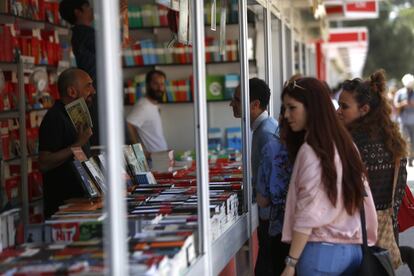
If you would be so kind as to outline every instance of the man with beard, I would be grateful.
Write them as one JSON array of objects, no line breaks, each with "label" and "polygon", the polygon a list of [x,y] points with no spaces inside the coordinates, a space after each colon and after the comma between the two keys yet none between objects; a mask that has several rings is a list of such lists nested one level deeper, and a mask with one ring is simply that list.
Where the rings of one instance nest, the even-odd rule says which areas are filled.
[{"label": "man with beard", "polygon": [[[90,76],[92,78],[94,87],[97,88],[97,73],[96,54],[95,31],[93,27],[94,15],[92,6],[89,0],[62,0],[59,4],[59,10],[61,17],[71,25],[71,44],[76,61],[77,67],[87,72]],[[99,129],[98,98],[95,96],[92,103],[89,107],[91,117],[94,127],[94,132],[90,140],[91,145],[96,146],[100,145]],[[120,0],[120,9],[121,13],[125,12],[128,9],[126,0]]]},{"label": "man with beard", "polygon": [[92,134],[92,129],[86,125],[76,130],[65,108],[66,105],[82,97],[89,106],[92,102],[95,91],[91,77],[83,70],[75,68],[71,68],[62,72],[58,80],[58,87],[60,98],[46,114],[41,124],[39,132],[39,167],[43,174],[44,212],[45,218],[49,218],[68,198],[80,197],[84,195],[82,185],[78,179],[72,166],[73,156],[71,147],[82,147],[83,151],[89,156],[90,149],[89,140]]},{"label": "man with beard", "polygon": [[152,70],[146,74],[146,96],[140,99],[134,106],[127,119],[131,142],[134,143],[140,142],[142,144],[147,155],[153,152],[163,151],[168,149],[165,137],[164,136],[158,103],[162,102],[165,92],[165,84],[166,76],[164,72],[157,70]]}]

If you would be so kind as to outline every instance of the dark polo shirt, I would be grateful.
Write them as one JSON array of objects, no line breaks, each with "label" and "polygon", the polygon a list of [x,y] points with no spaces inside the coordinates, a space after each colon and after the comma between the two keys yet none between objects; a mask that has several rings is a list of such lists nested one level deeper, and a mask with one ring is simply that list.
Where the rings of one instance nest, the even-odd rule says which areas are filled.
[{"label": "dark polo shirt", "polygon": [[[71,157],[61,165],[47,172],[43,173],[43,190],[44,212],[45,218],[48,218],[57,211],[59,206],[63,204],[66,199],[77,197],[81,197],[85,194],[83,188],[78,178],[72,165],[73,157]],[[66,148],[75,143],[77,137],[77,133],[61,101],[57,101],[54,105],[46,114],[41,124],[39,134],[39,151],[43,151],[56,152],[62,149]],[[89,156],[90,148],[88,143],[83,148],[86,155]]]}]

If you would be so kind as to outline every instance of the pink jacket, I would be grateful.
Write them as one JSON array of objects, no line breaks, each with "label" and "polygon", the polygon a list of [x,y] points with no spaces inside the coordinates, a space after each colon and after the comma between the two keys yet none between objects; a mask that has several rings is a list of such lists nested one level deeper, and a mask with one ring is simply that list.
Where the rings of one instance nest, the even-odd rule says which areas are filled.
[{"label": "pink jacket", "polygon": [[[338,198],[336,207],[333,206],[328,198],[323,186],[321,179],[322,172],[319,159],[314,151],[309,144],[304,143],[299,150],[294,166],[289,186],[287,198],[282,237],[282,241],[290,243],[292,239],[293,231],[309,234],[309,241],[318,242],[344,243],[351,244],[362,244],[362,237],[360,215],[359,211],[351,216],[345,210],[342,199],[343,195],[342,190],[342,166],[340,158],[337,151],[335,155],[335,165],[337,169],[337,176]],[[375,244],[377,237],[377,216],[372,196],[367,182],[364,183],[368,196],[365,197],[364,204],[367,228],[368,242],[371,246]]]}]

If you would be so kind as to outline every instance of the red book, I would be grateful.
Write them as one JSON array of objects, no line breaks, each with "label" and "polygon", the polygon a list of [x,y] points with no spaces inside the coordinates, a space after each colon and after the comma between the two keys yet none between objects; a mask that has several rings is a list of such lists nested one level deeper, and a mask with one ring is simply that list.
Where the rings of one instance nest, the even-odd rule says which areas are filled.
[{"label": "red book", "polygon": [[143,59],[141,47],[141,44],[139,43],[137,43],[132,46],[133,50],[133,54],[135,63],[137,65],[142,65],[144,64]]},{"label": "red book", "polygon": [[9,62],[13,61],[13,40],[10,27],[9,26],[5,26],[4,29],[4,38],[5,40],[1,43],[4,43],[4,48],[5,54],[4,52],[5,59],[3,60]]},{"label": "red book", "polygon": [[177,53],[178,59],[178,63],[183,64],[187,63],[186,62],[186,58],[185,47],[186,46],[180,45],[178,46],[177,47]]},{"label": "red book", "polygon": [[20,183],[20,176],[15,176],[5,180],[5,188],[8,200],[10,201],[19,198],[20,190],[19,191]]},{"label": "red book", "polygon": [[[5,45],[4,43],[0,43],[0,61],[4,61],[6,60],[5,53]],[[5,30],[6,26],[2,25],[0,25],[0,41],[5,41]]]},{"label": "red book", "polygon": [[159,16],[160,26],[168,26],[168,19],[167,15],[168,13],[168,9],[166,7],[159,5],[158,4],[158,8]]},{"label": "red book", "polygon": [[0,135],[1,145],[1,149],[3,157],[3,160],[6,160],[11,158],[11,150],[9,132],[8,125],[8,121],[1,121]]},{"label": "red book", "polygon": [[41,21],[45,21],[46,14],[45,5],[45,0],[38,0],[38,16]]}]

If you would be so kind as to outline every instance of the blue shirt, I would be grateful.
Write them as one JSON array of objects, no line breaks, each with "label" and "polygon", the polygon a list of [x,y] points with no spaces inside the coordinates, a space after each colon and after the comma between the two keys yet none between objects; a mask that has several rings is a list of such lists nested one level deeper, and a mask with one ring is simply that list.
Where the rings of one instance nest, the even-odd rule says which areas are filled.
[{"label": "blue shirt", "polygon": [[282,232],[285,205],[289,182],[292,171],[292,167],[288,159],[288,155],[286,147],[280,143],[279,137],[276,136],[264,145],[261,151],[261,158],[257,173],[256,184],[256,192],[261,194],[262,196],[270,199],[271,203],[270,207],[265,209],[269,209],[269,235],[274,236]]},{"label": "blue shirt", "polygon": [[[256,194],[258,191],[261,195],[269,198],[276,203],[281,201],[283,202],[275,207],[274,204],[266,208],[259,208],[259,218],[266,220],[270,220],[270,230],[269,234],[275,235],[281,232],[282,228],[284,208],[279,212],[284,206],[291,170],[287,156],[287,151],[285,147],[281,145],[279,138],[279,132],[278,125],[275,119],[270,116],[266,110],[252,123],[253,138],[252,141],[252,172],[253,200],[256,200]],[[284,187],[284,192],[280,194],[280,187]],[[279,224],[274,226],[274,223]]]}]

